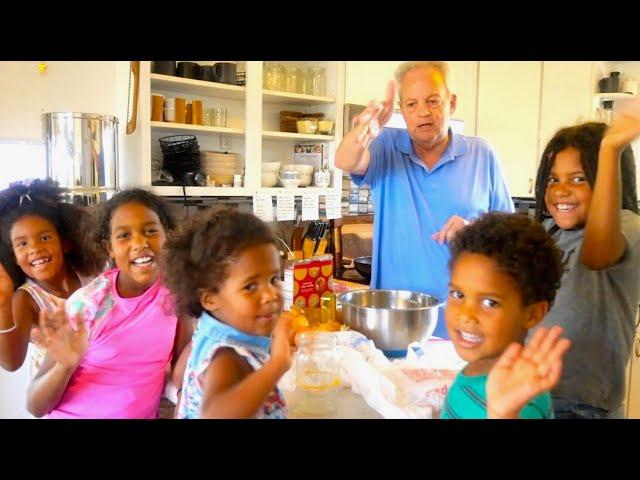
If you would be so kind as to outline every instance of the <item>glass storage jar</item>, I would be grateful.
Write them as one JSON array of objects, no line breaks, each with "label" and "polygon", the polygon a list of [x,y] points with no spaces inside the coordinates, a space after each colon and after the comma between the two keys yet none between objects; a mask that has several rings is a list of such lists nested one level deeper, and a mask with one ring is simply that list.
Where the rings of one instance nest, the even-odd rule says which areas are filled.
[{"label": "glass storage jar", "polygon": [[335,394],[340,385],[339,374],[339,359],[337,345],[337,338],[334,333],[317,331],[318,332],[306,332],[299,335],[299,347],[296,357],[296,387],[299,391],[300,397],[298,409],[310,414],[321,415],[331,413],[335,408]]}]

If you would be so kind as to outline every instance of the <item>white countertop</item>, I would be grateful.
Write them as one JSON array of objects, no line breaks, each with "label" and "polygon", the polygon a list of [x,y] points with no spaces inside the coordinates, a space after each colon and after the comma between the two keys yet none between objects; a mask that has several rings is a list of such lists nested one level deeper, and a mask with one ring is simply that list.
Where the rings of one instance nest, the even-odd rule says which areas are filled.
[{"label": "white countertop", "polygon": [[299,390],[289,391],[283,392],[287,402],[288,418],[293,419],[382,419],[383,417],[374,410],[367,404],[362,396],[353,392],[349,387],[341,387],[333,396],[334,410],[332,413],[324,415],[316,415],[307,413],[301,410],[301,394]]}]

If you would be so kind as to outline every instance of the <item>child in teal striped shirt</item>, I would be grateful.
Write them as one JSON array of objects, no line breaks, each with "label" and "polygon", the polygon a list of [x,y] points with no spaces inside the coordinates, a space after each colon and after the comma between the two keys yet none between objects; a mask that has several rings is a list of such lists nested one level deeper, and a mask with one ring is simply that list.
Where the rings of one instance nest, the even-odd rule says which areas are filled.
[{"label": "child in teal striped shirt", "polygon": [[490,212],[460,231],[452,243],[451,250],[449,294],[445,315],[448,332],[458,354],[468,363],[456,378],[449,391],[442,410],[441,418],[462,419],[489,418],[553,418],[553,408],[549,391],[559,380],[562,368],[562,356],[569,346],[568,339],[560,339],[562,328],[540,329],[527,345],[522,346],[528,331],[543,319],[554,299],[562,274],[561,253],[543,227],[531,220],[525,215]]}]

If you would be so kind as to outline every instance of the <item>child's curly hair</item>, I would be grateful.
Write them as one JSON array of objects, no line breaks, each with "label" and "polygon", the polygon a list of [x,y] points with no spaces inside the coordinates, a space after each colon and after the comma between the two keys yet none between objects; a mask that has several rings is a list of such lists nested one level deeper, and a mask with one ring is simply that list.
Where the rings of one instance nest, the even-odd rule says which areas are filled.
[{"label": "child's curly hair", "polygon": [[117,193],[101,206],[98,216],[97,222],[97,226],[94,230],[93,238],[95,245],[100,246],[98,255],[106,262],[108,255],[106,249],[102,247],[104,243],[109,241],[111,232],[111,219],[116,209],[125,204],[130,203],[137,203],[146,207],[156,213],[167,234],[175,229],[176,223],[173,215],[167,203],[161,198],[146,190],[138,188],[133,188],[120,191]]},{"label": "child's curly hair", "polygon": [[11,183],[8,188],[0,192],[0,260],[12,278],[16,289],[27,280],[23,271],[17,266],[10,238],[10,232],[13,225],[21,218],[28,215],[38,216],[52,222],[61,238],[69,242],[71,248],[65,255],[65,262],[80,274],[90,276],[100,271],[101,266],[90,245],[90,240],[86,233],[90,231],[89,216],[84,208],[64,201],[63,196],[65,190],[59,187],[57,183],[50,178],[27,181],[20,181]]},{"label": "child's curly hair", "polygon": [[460,230],[452,242],[450,266],[451,268],[462,253],[472,253],[486,256],[494,260],[498,267],[515,281],[521,294],[524,305],[529,305],[541,301],[548,301],[552,305],[563,274],[562,254],[551,237],[541,225],[525,215],[490,211],[471,224]]},{"label": "child's curly hair", "polygon": [[[594,188],[598,164],[599,148],[607,128],[606,123],[596,122],[589,122],[559,129],[548,143],[543,153],[537,173],[535,190],[536,202],[536,211],[535,216],[538,222],[550,216],[546,208],[545,198],[549,176],[557,154],[564,149],[572,147],[578,150],[580,154],[580,161],[591,189]],[[628,146],[621,152],[622,208],[638,213],[638,207],[636,183],[636,172],[634,156],[631,148]]]},{"label": "child's curly hair", "polygon": [[227,277],[228,268],[239,255],[248,248],[265,244],[276,244],[276,238],[266,224],[252,214],[243,213],[233,209],[224,209],[204,212],[192,220],[183,233],[168,240],[165,245],[165,284],[175,296],[178,313],[198,317],[203,311],[198,290],[205,289],[217,292]]}]

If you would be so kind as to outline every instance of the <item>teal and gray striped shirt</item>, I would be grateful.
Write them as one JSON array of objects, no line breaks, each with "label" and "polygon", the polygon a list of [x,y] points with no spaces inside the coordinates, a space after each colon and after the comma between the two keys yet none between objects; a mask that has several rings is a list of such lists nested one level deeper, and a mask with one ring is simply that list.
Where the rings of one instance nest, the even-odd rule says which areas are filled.
[{"label": "teal and gray striped shirt", "polygon": [[[467,376],[459,372],[449,390],[442,409],[441,419],[487,419],[486,404],[486,383],[488,375]],[[525,406],[520,413],[520,419],[549,419],[554,418],[552,402],[549,392],[538,396]]]}]

